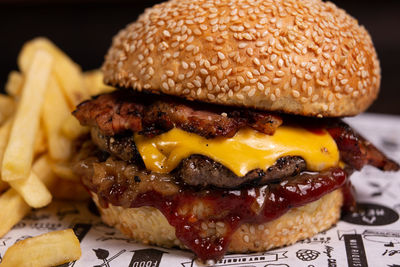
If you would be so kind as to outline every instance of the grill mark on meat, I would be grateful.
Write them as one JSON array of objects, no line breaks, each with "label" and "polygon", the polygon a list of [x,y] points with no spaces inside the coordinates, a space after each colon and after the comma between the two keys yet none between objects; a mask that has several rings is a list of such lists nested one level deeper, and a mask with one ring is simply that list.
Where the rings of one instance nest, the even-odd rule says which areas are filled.
[{"label": "grill mark on meat", "polygon": [[113,135],[123,133],[127,131],[138,132],[147,136],[155,136],[171,129],[177,127],[189,132],[195,133],[207,138],[213,138],[221,136],[226,137],[232,137],[241,128],[247,126],[266,134],[273,134],[276,128],[282,124],[282,120],[279,116],[265,112],[257,111],[246,109],[234,109],[230,107],[215,106],[208,104],[199,104],[192,102],[180,100],[165,96],[161,97],[138,94],[125,90],[119,90],[111,93],[100,95],[90,100],[81,103],[72,114],[82,123],[80,124],[99,128],[102,133],[106,135]]},{"label": "grill mark on meat", "polygon": [[194,186],[204,187],[211,186],[230,189],[238,188],[244,186],[258,186],[280,181],[283,179],[287,179],[298,174],[306,169],[306,162],[300,157],[290,156],[279,158],[274,165],[270,166],[267,170],[256,169],[249,172],[244,176],[240,177],[221,164],[207,157],[200,155],[192,155],[182,161],[180,165],[175,171],[176,177],[188,184]]},{"label": "grill mark on meat", "polygon": [[361,170],[363,166],[370,165],[384,171],[396,171],[400,170],[400,165],[387,157],[384,153],[379,150],[370,142],[354,130],[348,125],[342,121],[337,120],[326,124],[326,128],[331,136],[334,138],[340,152],[341,159],[352,167],[357,170]]},{"label": "grill mark on meat", "polygon": [[92,140],[98,147],[100,149],[128,162],[135,162],[144,167],[144,164],[135,144],[132,134],[119,135],[111,136],[104,135],[98,128],[91,128],[91,134]]}]

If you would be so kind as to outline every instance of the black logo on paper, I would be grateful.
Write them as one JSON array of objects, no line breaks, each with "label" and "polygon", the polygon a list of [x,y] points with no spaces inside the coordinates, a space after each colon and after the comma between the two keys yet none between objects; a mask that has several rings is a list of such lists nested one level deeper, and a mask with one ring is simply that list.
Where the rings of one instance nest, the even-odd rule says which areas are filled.
[{"label": "black logo on paper", "polygon": [[391,230],[387,229],[383,230],[375,229],[368,229],[370,230],[365,230],[362,234],[365,240],[371,241],[373,242],[380,243],[384,244],[385,247],[394,247],[395,244],[400,244],[400,230]]},{"label": "black logo on paper", "polygon": [[301,260],[304,261],[311,261],[317,259],[320,254],[320,252],[314,250],[306,249],[301,249],[296,252],[296,257]]},{"label": "black logo on paper", "polygon": [[366,260],[366,255],[362,238],[362,236],[358,234],[351,234],[349,235],[343,235],[343,239],[345,243],[345,247],[347,256],[348,266],[351,267],[368,267],[367,258]]},{"label": "black logo on paper", "polygon": [[93,249],[94,253],[95,251],[96,256],[98,259],[103,261],[103,263],[99,265],[95,265],[94,267],[110,267],[110,262],[117,258],[118,257],[126,251],[125,249],[120,251],[112,257],[108,258],[109,256],[109,251],[104,249],[99,248],[97,249]]},{"label": "black logo on paper", "polygon": [[142,250],[138,250],[134,251],[129,267],[140,267],[145,266],[158,267],[160,264],[161,259],[163,254],[167,252],[165,252],[157,249],[140,249]]},{"label": "black logo on paper", "polygon": [[393,210],[387,207],[378,204],[366,203],[359,203],[357,206],[357,211],[353,212],[345,213],[341,219],[349,223],[360,225],[367,225],[374,226],[387,225],[395,222],[399,219],[399,215]]},{"label": "black logo on paper", "polygon": [[[260,254],[238,255],[227,255],[216,263],[211,266],[215,267],[236,266],[245,267],[252,267],[256,264],[272,262],[275,262],[279,260],[288,258],[286,255],[287,251],[279,251],[275,252],[267,252]],[[188,267],[205,266],[197,264],[195,260],[190,261],[192,262],[185,262],[181,263],[183,267]],[[285,264],[267,264],[268,267],[272,266],[277,267],[289,267]]]}]

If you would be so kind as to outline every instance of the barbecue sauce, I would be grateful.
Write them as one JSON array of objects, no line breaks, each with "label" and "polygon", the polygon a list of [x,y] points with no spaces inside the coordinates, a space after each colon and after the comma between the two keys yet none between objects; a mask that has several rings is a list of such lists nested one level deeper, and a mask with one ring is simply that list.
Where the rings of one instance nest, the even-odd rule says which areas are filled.
[{"label": "barbecue sauce", "polygon": [[[223,257],[228,247],[233,234],[242,224],[247,223],[261,224],[274,220],[286,213],[290,208],[302,206],[319,199],[326,194],[345,185],[350,186],[347,180],[347,173],[339,168],[333,168],[320,173],[303,172],[294,179],[290,180],[285,180],[279,183],[266,185],[259,188],[248,188],[237,190],[222,190],[216,189],[199,191],[188,187],[181,187],[180,192],[173,195],[165,196],[155,191],[150,191],[139,194],[131,203],[131,208],[150,206],[159,209],[175,229],[177,238],[187,247],[193,251],[202,260],[217,260]],[[191,213],[182,214],[181,210],[186,206],[192,206],[200,200],[212,209],[212,214],[203,218],[198,218]],[[225,231],[219,235],[204,236],[204,226],[210,223],[223,223]],[[102,205],[109,203],[116,205],[116,188],[112,188],[114,197],[107,199],[106,194],[100,194]],[[347,190],[349,196],[351,191]]]}]

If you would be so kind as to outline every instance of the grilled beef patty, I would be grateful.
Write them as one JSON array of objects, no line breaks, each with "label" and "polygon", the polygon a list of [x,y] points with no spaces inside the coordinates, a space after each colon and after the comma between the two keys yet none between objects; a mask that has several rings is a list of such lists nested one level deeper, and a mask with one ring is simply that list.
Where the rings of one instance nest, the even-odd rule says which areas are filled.
[{"label": "grilled beef patty", "polygon": [[[256,169],[249,172],[245,175],[240,177],[235,174],[223,165],[203,155],[193,155],[183,160],[179,166],[173,172],[175,177],[189,185],[204,187],[211,186],[228,189],[233,188],[237,188],[244,185],[263,185],[272,182],[276,182],[284,178],[293,176],[306,169],[306,163],[301,157],[293,156],[288,156],[278,159],[277,162],[266,170]],[[133,139],[133,135],[124,135],[108,136],[103,134],[96,128],[91,129],[92,140],[100,149],[109,153],[116,157],[128,162],[135,163],[144,168],[144,165]]]}]

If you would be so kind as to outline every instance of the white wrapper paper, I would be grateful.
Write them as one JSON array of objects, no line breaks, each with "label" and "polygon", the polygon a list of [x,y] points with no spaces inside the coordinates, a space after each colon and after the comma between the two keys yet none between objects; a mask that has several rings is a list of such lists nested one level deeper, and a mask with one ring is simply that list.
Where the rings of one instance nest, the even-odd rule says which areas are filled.
[{"label": "white wrapper paper", "polygon": [[[400,173],[385,173],[368,166],[360,172],[352,175],[351,180],[357,191],[356,197],[359,204],[364,208],[364,212],[349,214],[342,218],[334,227],[311,238],[299,242],[293,245],[262,253],[239,255],[227,255],[212,266],[273,267],[303,266],[307,267],[332,266],[349,266],[353,267],[378,266],[400,266]],[[16,241],[48,232],[68,228],[73,228],[81,242],[82,256],[78,261],[63,265],[81,267],[93,266],[112,267],[120,266],[139,267],[180,267],[201,266],[201,264],[193,260],[194,256],[191,252],[174,249],[168,249],[137,244],[126,238],[116,230],[103,224],[98,216],[93,212],[93,208],[86,203],[53,202],[49,207],[34,211],[21,221],[6,235],[0,239],[0,260],[9,246],[13,245]],[[345,120],[358,131],[396,161],[400,162],[400,117],[368,114]]]}]

